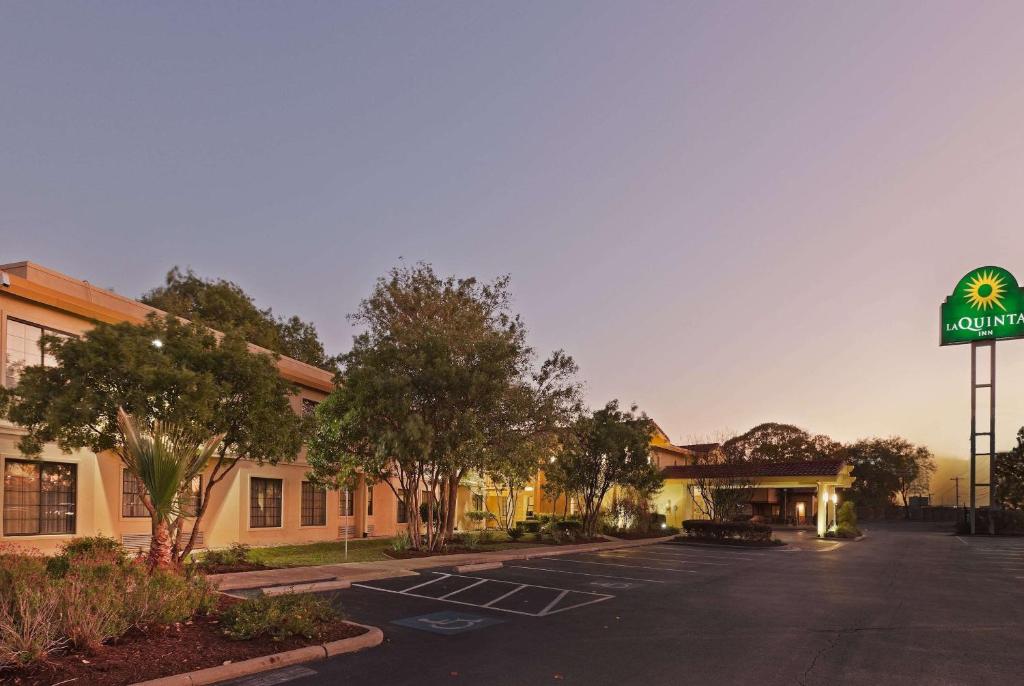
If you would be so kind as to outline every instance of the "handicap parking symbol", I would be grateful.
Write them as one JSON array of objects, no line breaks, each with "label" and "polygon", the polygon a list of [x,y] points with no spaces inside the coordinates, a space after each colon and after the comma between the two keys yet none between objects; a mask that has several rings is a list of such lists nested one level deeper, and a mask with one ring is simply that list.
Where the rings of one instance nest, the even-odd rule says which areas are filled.
[{"label": "handicap parking symbol", "polygon": [[394,620],[393,624],[444,635],[452,635],[480,629],[503,621],[494,618],[466,613],[446,611],[426,615]]}]

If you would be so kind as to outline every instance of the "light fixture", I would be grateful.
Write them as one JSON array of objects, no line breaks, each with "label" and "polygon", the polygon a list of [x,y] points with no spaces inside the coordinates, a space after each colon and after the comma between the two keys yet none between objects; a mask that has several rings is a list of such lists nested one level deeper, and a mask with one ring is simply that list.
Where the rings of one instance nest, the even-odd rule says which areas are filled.
[{"label": "light fixture", "polygon": [[557,459],[557,457],[553,455],[551,457],[550,455],[549,461],[550,463],[554,463]]},{"label": "light fixture", "polygon": [[833,504],[835,504],[838,502],[838,498],[837,493],[833,492],[831,495],[831,499]]},{"label": "light fixture", "polygon": [[663,522],[661,524],[661,529],[666,529],[667,527],[667,523]]},{"label": "light fixture", "polygon": [[158,349],[163,347],[163,341],[158,338],[152,340],[152,343],[153,347],[158,348]]}]

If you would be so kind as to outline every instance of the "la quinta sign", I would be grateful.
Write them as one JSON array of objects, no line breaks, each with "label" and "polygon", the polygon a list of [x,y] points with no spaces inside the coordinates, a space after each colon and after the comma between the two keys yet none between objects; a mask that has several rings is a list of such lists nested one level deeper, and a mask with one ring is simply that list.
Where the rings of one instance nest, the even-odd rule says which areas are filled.
[{"label": "la quinta sign", "polygon": [[[941,327],[940,346],[970,343],[971,352],[971,422],[970,445],[970,531],[973,535],[977,529],[977,492],[979,488],[987,489],[990,513],[1000,510],[1000,502],[997,478],[996,426],[996,340],[1024,338],[1024,291],[1010,272],[1002,267],[987,266],[972,270],[958,282],[952,294],[945,299],[940,308]],[[988,421],[982,424],[983,430],[978,430],[978,391],[984,391],[988,396]],[[978,458],[988,459],[988,483],[980,483],[977,478]],[[988,354],[979,376],[978,350],[987,350]],[[989,534],[996,533],[995,516],[991,513],[988,519]],[[978,440],[986,436],[988,445],[979,451]],[[989,367],[986,375],[983,367]]]},{"label": "la quinta sign", "polygon": [[941,305],[941,346],[992,340],[1024,338],[1024,289],[1020,288],[1016,279],[1009,271],[1000,267],[988,266],[972,270],[958,282],[953,292]]}]

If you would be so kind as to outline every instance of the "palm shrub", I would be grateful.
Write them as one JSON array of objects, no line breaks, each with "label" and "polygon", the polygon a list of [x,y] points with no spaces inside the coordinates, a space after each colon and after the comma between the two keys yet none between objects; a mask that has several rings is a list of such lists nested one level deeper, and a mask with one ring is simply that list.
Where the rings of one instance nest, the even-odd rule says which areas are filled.
[{"label": "palm shrub", "polygon": [[204,469],[226,434],[219,434],[203,442],[192,429],[171,423],[155,421],[149,431],[145,431],[132,416],[119,407],[118,422],[122,440],[117,450],[127,469],[140,480],[145,490],[141,498],[152,519],[152,533],[149,560],[151,568],[170,566],[172,560],[170,522],[182,514],[183,491]]},{"label": "palm shrub", "polygon": [[837,528],[836,532],[839,537],[848,538],[854,538],[860,535],[861,533],[857,525],[857,516],[854,502],[847,500],[840,507],[837,514]]}]

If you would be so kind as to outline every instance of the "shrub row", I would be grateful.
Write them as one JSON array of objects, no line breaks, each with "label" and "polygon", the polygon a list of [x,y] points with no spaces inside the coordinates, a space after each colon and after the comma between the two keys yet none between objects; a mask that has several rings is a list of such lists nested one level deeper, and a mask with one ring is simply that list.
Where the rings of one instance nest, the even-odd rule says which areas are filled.
[{"label": "shrub row", "polygon": [[130,559],[113,539],[93,538],[71,541],[54,559],[11,547],[0,547],[0,666],[23,664],[43,659],[51,652],[69,647],[94,650],[102,643],[121,636],[130,629],[156,623],[165,624],[186,620],[197,613],[213,610],[216,594],[203,577],[186,577],[174,572],[157,570],[151,574],[144,563]]},{"label": "shrub row", "polygon": [[706,520],[685,520],[683,524],[683,529],[686,535],[691,537],[718,540],[737,540],[755,542],[772,542],[772,530],[770,526],[749,522],[718,522]]}]

